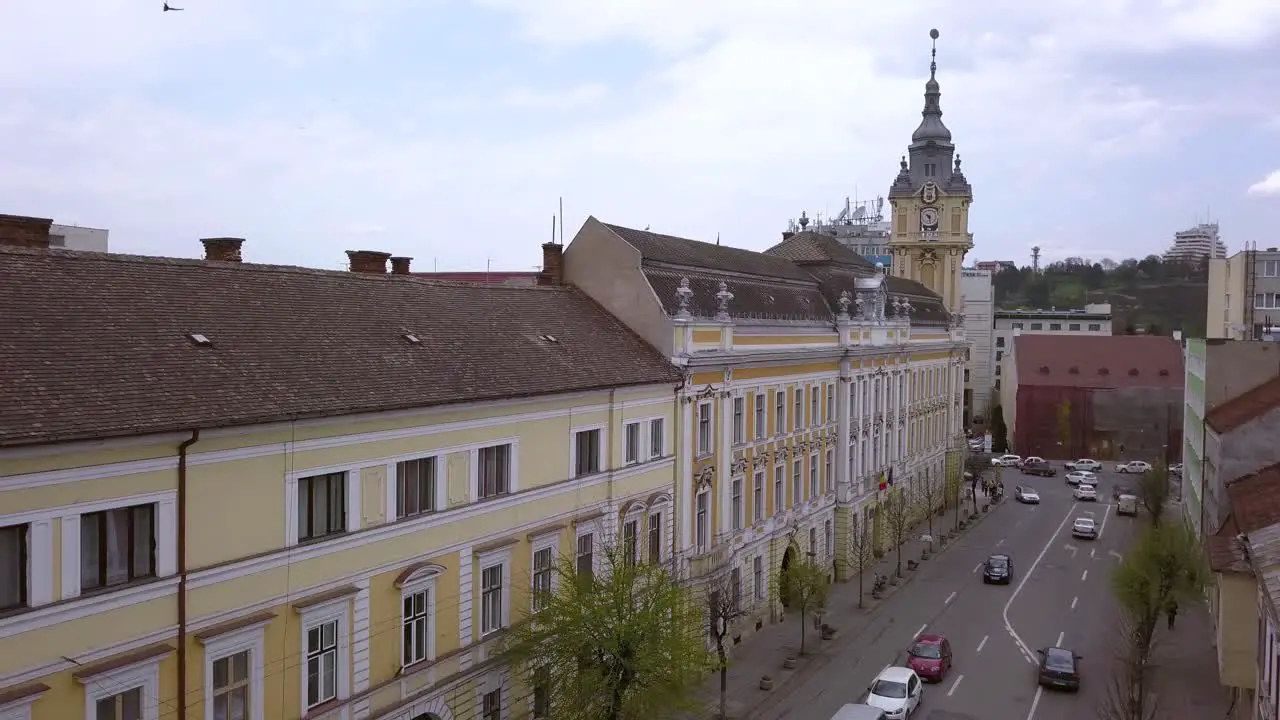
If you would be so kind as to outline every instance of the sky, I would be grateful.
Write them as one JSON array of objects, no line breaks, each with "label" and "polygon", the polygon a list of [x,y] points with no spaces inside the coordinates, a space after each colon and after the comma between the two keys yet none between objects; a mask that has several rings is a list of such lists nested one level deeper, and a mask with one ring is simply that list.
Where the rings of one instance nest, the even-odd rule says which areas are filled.
[{"label": "sky", "polygon": [[938,61],[943,110],[974,191],[972,259],[1029,260],[1031,245],[1040,245],[1046,259],[1144,256],[1166,250],[1175,231],[1212,218],[1231,250],[1280,245],[1280,1],[1271,0],[1026,0],[855,2],[836,0],[314,0],[266,4],[249,0],[170,0],[182,11],[162,12],[162,0],[5,0],[0,23],[0,212],[109,229],[112,252],[199,257],[201,236],[243,236],[245,261],[345,268],[345,249],[374,249],[412,257],[415,270],[534,270],[562,199],[567,242],[590,214],[608,222],[763,251],[777,242],[790,217],[838,212],[845,200],[886,195],[922,108],[932,28],[939,29]]}]

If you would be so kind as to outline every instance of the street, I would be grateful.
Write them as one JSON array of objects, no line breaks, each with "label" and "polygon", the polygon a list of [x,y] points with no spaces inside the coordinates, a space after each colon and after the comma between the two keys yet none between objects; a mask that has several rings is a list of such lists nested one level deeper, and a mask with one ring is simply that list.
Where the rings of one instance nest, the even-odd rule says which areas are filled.
[{"label": "street", "polygon": [[[1109,471],[1100,473],[1099,502],[1075,502],[1061,472],[1054,478],[1024,476],[1012,469],[1004,471],[1007,501],[971,532],[961,537],[939,562],[924,564],[910,585],[899,591],[865,635],[866,640],[851,645],[805,680],[781,703],[758,716],[763,720],[828,720],[843,704],[858,701],[879,671],[889,664],[902,664],[913,637],[926,632],[949,638],[955,663],[943,682],[926,687],[916,720],[1079,720],[1094,717],[1110,686],[1110,668],[1116,653],[1117,610],[1109,588],[1109,575],[1146,517],[1116,517],[1110,499],[1117,476]],[[1037,689],[1036,649],[1054,645],[1066,647],[1081,655],[1082,690],[1078,693],[1064,693]],[[1011,556],[1014,572],[1010,585],[983,585],[981,567],[988,554],[1000,552]],[[1098,540],[1072,540],[1071,523],[1077,517],[1091,512],[1102,531]],[[1039,505],[1021,505],[1012,498],[1015,485],[1036,487],[1042,499]]]}]

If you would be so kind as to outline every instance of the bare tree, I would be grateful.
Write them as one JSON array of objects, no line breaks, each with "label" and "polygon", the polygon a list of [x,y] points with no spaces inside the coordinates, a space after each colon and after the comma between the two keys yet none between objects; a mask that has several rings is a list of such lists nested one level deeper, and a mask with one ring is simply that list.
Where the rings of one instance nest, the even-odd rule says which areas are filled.
[{"label": "bare tree", "polygon": [[1148,514],[1153,525],[1159,525],[1169,500],[1171,493],[1168,469],[1162,461],[1151,468],[1152,469],[1139,477],[1136,492]]},{"label": "bare tree", "polygon": [[793,561],[784,572],[785,580],[782,585],[786,590],[786,606],[799,613],[801,636],[800,655],[806,654],[806,618],[809,613],[825,607],[828,591],[828,570],[825,565],[811,558]]},{"label": "bare tree", "polygon": [[1120,640],[1120,646],[1114,662],[1114,672],[1097,709],[1097,715],[1100,720],[1154,720],[1158,717],[1159,703],[1157,694],[1151,691],[1151,681],[1154,667],[1151,658],[1155,644],[1154,627],[1148,625],[1145,618],[1134,617],[1130,612],[1123,611],[1117,635]]},{"label": "bare tree", "polygon": [[888,531],[896,549],[896,573],[897,577],[902,577],[902,547],[911,528],[912,512],[913,503],[910,494],[900,487],[891,487],[888,491],[887,498],[881,503],[880,511],[885,519]]},{"label": "bare tree", "polygon": [[942,506],[944,502],[945,487],[941,479],[937,474],[931,472],[918,477],[912,487],[916,503],[925,514],[929,536],[932,537],[934,528],[932,523],[934,515]]},{"label": "bare tree", "polygon": [[727,674],[729,663],[726,639],[736,621],[745,614],[742,608],[740,585],[732,581],[729,576],[724,576],[707,586],[708,632],[715,644],[716,657],[714,663],[715,668],[719,674],[719,720],[727,719]]},{"label": "bare tree", "polygon": [[850,567],[857,575],[858,585],[858,607],[862,608],[864,604],[864,579],[865,571],[873,567],[875,562],[874,551],[874,544],[870,524],[864,518],[861,522],[855,516],[849,537]]}]

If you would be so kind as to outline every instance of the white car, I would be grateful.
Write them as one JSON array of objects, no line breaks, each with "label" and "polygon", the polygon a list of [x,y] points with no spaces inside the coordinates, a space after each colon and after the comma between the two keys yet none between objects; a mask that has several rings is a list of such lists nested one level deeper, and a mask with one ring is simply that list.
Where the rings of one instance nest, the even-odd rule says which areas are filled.
[{"label": "white car", "polygon": [[1080,517],[1075,520],[1072,527],[1072,533],[1073,537],[1080,538],[1096,539],[1098,532],[1094,519],[1089,517]]},{"label": "white car", "polygon": [[1024,486],[1017,486],[1015,489],[1015,497],[1018,502],[1029,504],[1040,504],[1040,497],[1034,489]]},{"label": "white car", "polygon": [[1076,471],[1068,472],[1065,477],[1067,484],[1072,485],[1088,485],[1095,486],[1098,484],[1096,475],[1090,472],[1082,471]]},{"label": "white car", "polygon": [[1016,467],[1022,462],[1022,458],[1020,456],[1012,454],[1006,454],[992,459],[992,466],[1011,467]]},{"label": "white car", "polygon": [[1064,464],[1067,470],[1079,470],[1083,471],[1096,472],[1102,470],[1102,464],[1096,460],[1090,459],[1080,459],[1073,461],[1069,461]]},{"label": "white car", "polygon": [[1178,476],[1182,475],[1184,466],[1183,463],[1178,463],[1169,467],[1169,473]]},{"label": "white car", "polygon": [[1097,494],[1094,486],[1085,484],[1081,484],[1074,489],[1073,495],[1076,500],[1083,501],[1097,501]]},{"label": "white car", "polygon": [[922,682],[914,670],[904,667],[891,667],[884,668],[875,679],[869,689],[865,704],[882,710],[890,720],[902,720],[909,717],[920,704],[922,693]]},{"label": "white car", "polygon": [[1116,472],[1121,473],[1144,473],[1149,471],[1153,468],[1150,464],[1144,461],[1129,461],[1131,462],[1117,464],[1116,468]]},{"label": "white car", "polygon": [[1043,458],[1036,456],[1029,456],[1021,461],[1018,465],[1041,464],[1045,464],[1046,462]]}]

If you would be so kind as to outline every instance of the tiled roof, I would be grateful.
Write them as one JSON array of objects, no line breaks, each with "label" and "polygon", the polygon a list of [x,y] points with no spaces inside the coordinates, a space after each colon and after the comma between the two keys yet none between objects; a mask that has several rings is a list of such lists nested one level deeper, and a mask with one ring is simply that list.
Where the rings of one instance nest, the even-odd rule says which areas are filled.
[{"label": "tiled roof", "polygon": [[1181,345],[1170,337],[1125,335],[1068,335],[1024,334],[1014,337],[1014,353],[1018,385],[1062,386],[1105,389],[1132,387],[1165,388],[1181,388],[1185,380]]},{"label": "tiled roof", "polygon": [[[668,360],[584,294],[567,287],[506,287],[430,281],[407,275],[381,275],[233,263],[0,247],[0,442],[0,446],[118,436],[441,405],[651,383],[678,382],[680,376]],[[210,339],[211,347],[191,341],[192,332]]]},{"label": "tiled roof", "polygon": [[1274,610],[1280,602],[1280,524],[1274,524],[1258,530],[1249,535],[1250,554],[1251,564],[1262,588],[1269,598]]},{"label": "tiled roof", "polygon": [[1252,573],[1246,548],[1247,544],[1239,538],[1240,532],[1232,516],[1228,516],[1227,520],[1219,531],[1207,538],[1206,547],[1210,568],[1214,572],[1224,573],[1247,574]]},{"label": "tiled roof", "polygon": [[702,267],[768,278],[786,279],[807,282],[812,281],[803,270],[787,259],[743,249],[671,236],[604,223],[607,228],[638,250],[646,261],[688,267]]},{"label": "tiled roof", "polygon": [[1206,414],[1205,421],[1212,429],[1219,433],[1229,432],[1255,419],[1280,406],[1280,374],[1278,376],[1219,405]]},{"label": "tiled roof", "polygon": [[1232,517],[1240,531],[1249,534],[1263,527],[1280,522],[1280,462],[1261,469],[1254,473],[1235,479],[1227,484],[1226,491],[1230,501]]},{"label": "tiled roof", "polygon": [[806,231],[795,234],[765,251],[766,255],[787,258],[798,264],[831,262],[865,269],[868,273],[874,270],[874,264],[856,252],[842,244],[835,237],[813,231]]},{"label": "tiled roof", "polygon": [[516,286],[522,286],[537,285],[538,272],[507,271],[487,272],[464,272],[412,272],[413,276],[425,279]]}]

